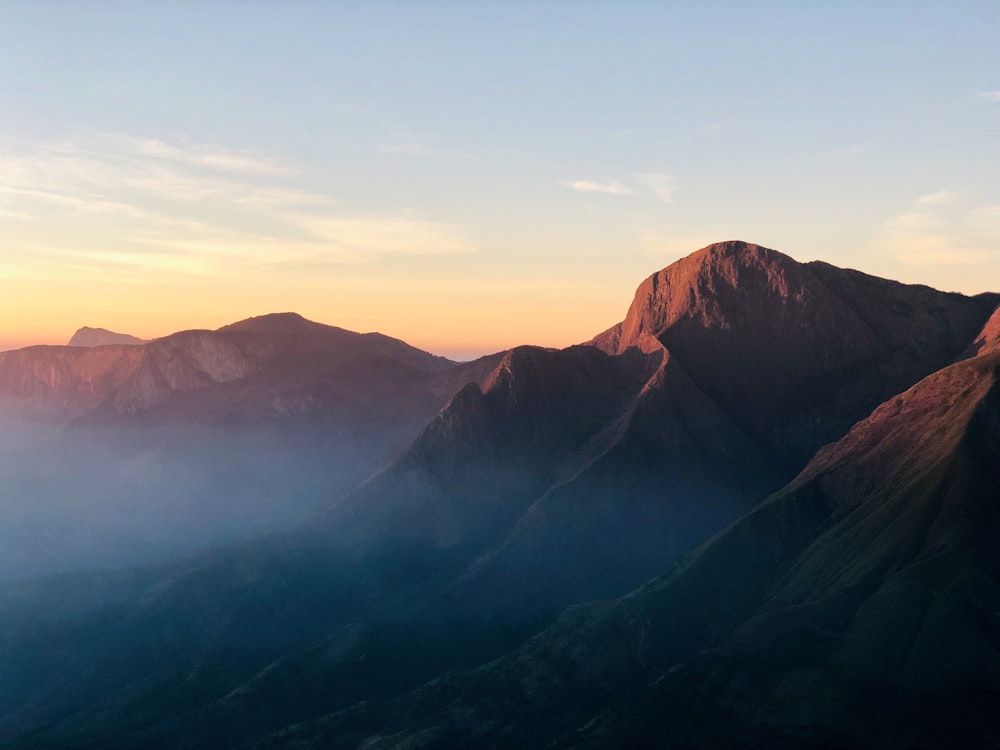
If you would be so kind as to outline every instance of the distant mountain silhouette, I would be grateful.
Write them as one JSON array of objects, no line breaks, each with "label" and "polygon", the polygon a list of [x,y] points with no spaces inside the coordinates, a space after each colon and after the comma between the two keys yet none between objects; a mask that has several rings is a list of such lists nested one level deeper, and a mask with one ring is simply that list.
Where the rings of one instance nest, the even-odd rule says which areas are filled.
[{"label": "distant mountain silhouette", "polygon": [[81,347],[93,347],[111,345],[134,345],[146,343],[145,340],[126,334],[113,332],[103,328],[93,328],[85,326],[76,331],[67,345]]},{"label": "distant mountain silhouette", "polygon": [[348,414],[362,414],[370,425],[418,412],[413,404],[444,404],[380,470],[336,496],[308,525],[164,565],[105,574],[80,574],[0,588],[0,727],[12,747],[731,747],[994,747],[997,735],[999,562],[993,542],[1000,528],[1000,361],[995,336],[999,294],[964,297],[792,258],[746,242],[724,242],[702,249],[643,281],[624,320],[587,344],[558,351],[525,346],[466,366],[446,362],[381,336],[353,334],[284,315],[252,319],[216,332],[187,332],[140,347],[103,348],[99,399],[75,375],[82,361],[54,351],[0,359],[2,388],[39,409],[58,392],[86,425],[202,420],[238,428],[303,419],[327,437]]},{"label": "distant mountain silhouette", "polygon": [[[77,347],[37,346],[0,354],[0,404],[26,415],[65,419],[125,416],[151,421],[184,419],[205,422],[222,419],[260,419],[321,414],[332,411],[372,411],[371,419],[400,411],[417,412],[414,428],[434,414],[463,383],[467,372],[480,381],[499,358],[457,364],[378,333],[361,334],[308,321],[292,312],[252,318],[214,331],[183,331],[139,346],[101,345],[96,352]],[[412,398],[419,393],[421,404],[413,405]]]}]

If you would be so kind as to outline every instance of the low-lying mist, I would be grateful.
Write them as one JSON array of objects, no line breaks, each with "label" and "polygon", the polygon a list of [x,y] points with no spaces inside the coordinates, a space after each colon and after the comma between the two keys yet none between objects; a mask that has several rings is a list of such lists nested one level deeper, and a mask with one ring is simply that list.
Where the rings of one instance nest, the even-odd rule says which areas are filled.
[{"label": "low-lying mist", "polygon": [[370,468],[370,457],[345,438],[342,444],[331,444],[331,437],[319,442],[305,429],[274,429],[206,426],[162,427],[55,427],[5,419],[0,430],[0,581],[84,569],[109,568],[153,562],[213,545],[295,524]]}]

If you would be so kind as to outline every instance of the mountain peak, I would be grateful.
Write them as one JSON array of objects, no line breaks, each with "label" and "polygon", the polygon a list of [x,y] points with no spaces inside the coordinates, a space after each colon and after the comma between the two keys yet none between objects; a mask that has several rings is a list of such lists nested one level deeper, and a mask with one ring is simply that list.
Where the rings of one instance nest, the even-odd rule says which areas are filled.
[{"label": "mountain peak", "polygon": [[680,263],[701,256],[705,256],[717,258],[731,258],[771,256],[783,258],[789,257],[778,252],[754,243],[738,240],[727,240],[710,244],[676,262]]},{"label": "mountain peak", "polygon": [[93,347],[109,345],[137,345],[146,343],[145,340],[126,334],[114,332],[103,328],[95,328],[84,326],[77,330],[68,342],[68,346],[87,347]]},{"label": "mountain peak", "polygon": [[768,299],[802,295],[802,286],[810,281],[801,277],[809,275],[803,266],[787,256],[759,245],[736,240],[711,244],[675,262],[647,278],[640,284],[624,321],[593,339],[591,343],[610,352],[620,352],[637,344],[642,334],[649,334],[663,340],[663,334],[683,320],[698,321],[702,327],[728,329],[740,327],[741,318],[768,304]]},{"label": "mountain peak", "polygon": [[[739,240],[711,244],[651,275],[640,284],[624,320],[589,342],[612,354],[648,344],[651,336],[661,343],[726,414],[740,415],[741,428],[774,448],[803,462],[823,444],[837,438],[882,401],[955,359],[981,329],[1000,298],[996,295],[965,296],[886,280],[820,263],[801,263],[777,251]],[[984,345],[990,340],[990,331],[984,331]]]},{"label": "mountain peak", "polygon": [[274,333],[299,330],[309,327],[322,325],[309,320],[295,312],[281,312],[255,316],[224,326],[218,330],[229,331],[249,331],[267,333]]}]

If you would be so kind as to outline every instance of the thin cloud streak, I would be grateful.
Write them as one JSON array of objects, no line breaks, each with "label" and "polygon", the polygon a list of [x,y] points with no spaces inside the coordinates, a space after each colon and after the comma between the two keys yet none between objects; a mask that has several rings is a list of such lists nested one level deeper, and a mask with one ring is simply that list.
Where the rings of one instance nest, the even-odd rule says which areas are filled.
[{"label": "thin cloud streak", "polygon": [[[59,266],[77,276],[90,266],[97,273],[128,268],[137,272],[194,275],[224,274],[236,269],[257,270],[310,260],[331,264],[357,264],[392,255],[447,255],[472,253],[477,250],[464,228],[404,211],[358,215],[339,209],[333,196],[297,187],[295,170],[269,159],[181,139],[175,142],[103,133],[0,155],[0,220],[19,223],[3,233],[0,246],[25,257],[21,272],[34,263],[42,274],[56,273]],[[60,233],[60,218],[69,213],[88,224],[88,233],[79,237]],[[57,247],[59,252],[39,253],[40,247]]]},{"label": "thin cloud streak", "polygon": [[634,195],[635,191],[617,181],[613,181],[606,183],[601,183],[588,180],[568,180],[559,182],[559,184],[579,192],[590,193],[601,193],[622,196]]},{"label": "thin cloud streak", "polygon": [[937,191],[937,192],[926,194],[917,198],[915,202],[919,205],[925,206],[942,205],[954,203],[958,197],[957,193],[949,191]]},{"label": "thin cloud streak", "polygon": [[878,232],[875,242],[878,251],[906,264],[915,265],[972,265],[990,263],[1000,260],[1000,224],[996,206],[967,207],[960,204],[960,194],[948,191],[940,191],[917,197],[909,209],[886,220]]},{"label": "thin cloud streak", "polygon": [[658,201],[668,203],[673,203],[673,192],[674,180],[672,176],[662,173],[642,173],[634,176],[638,182],[649,190]]}]

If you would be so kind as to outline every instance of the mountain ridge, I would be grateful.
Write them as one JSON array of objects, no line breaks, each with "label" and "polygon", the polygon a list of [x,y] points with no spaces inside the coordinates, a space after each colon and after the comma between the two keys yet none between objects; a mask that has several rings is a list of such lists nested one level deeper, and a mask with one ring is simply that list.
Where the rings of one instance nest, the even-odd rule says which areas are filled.
[{"label": "mountain ridge", "polygon": [[[10,594],[0,616],[2,728],[18,727],[23,746],[109,745],[143,747],[238,745],[248,747],[638,747],[649,746],[872,747],[898,734],[902,747],[925,727],[941,748],[942,711],[920,719],[921,700],[961,708],[927,678],[946,653],[959,656],[949,668],[956,696],[969,694],[967,747],[990,736],[991,613],[998,486],[997,355],[990,346],[998,295],[967,297],[908,286],[821,264],[803,264],[769,249],[732,241],[707,247],[643,281],[623,322],[586,344],[559,351],[523,346],[475,365],[478,378],[459,383],[453,369],[433,383],[457,385],[435,417],[362,485],[337,495],[305,528],[93,584],[98,602],[60,600],[59,617],[39,636],[31,624],[50,594]],[[246,325],[301,330],[301,320],[279,315]],[[977,652],[985,682],[968,681]],[[230,343],[251,332],[234,329]]]},{"label": "mountain ridge", "polygon": [[[372,748],[402,747],[417,739],[427,748],[461,745],[581,747],[723,746],[735,742],[788,748],[829,744],[838,747],[992,747],[1000,736],[991,696],[1000,696],[1000,626],[987,615],[1000,604],[995,582],[1000,565],[990,534],[1000,528],[1000,475],[995,458],[1000,447],[1000,354],[993,353],[955,364],[932,375],[881,407],[843,439],[825,449],[792,483],[701,547],[689,559],[620,599],[570,607],[555,623],[509,655],[471,671],[440,677],[394,704],[362,705],[275,733],[254,747],[280,748],[341,739]],[[928,452],[915,476],[909,457],[913,450]],[[980,551],[970,557],[964,538]],[[954,710],[965,725],[947,719]]]}]

